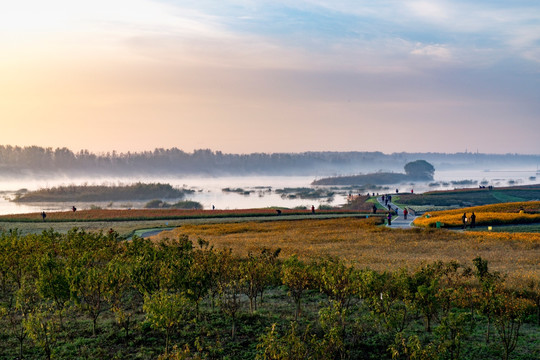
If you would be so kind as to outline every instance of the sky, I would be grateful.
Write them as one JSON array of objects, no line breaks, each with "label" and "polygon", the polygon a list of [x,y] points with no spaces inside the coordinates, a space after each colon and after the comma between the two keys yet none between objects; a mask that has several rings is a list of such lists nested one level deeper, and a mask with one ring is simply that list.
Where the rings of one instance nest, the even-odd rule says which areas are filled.
[{"label": "sky", "polygon": [[92,0],[1,0],[0,5],[0,145],[59,147],[100,152],[116,150],[122,152],[176,147],[189,152],[199,148],[232,153],[328,151],[435,152],[463,152],[540,154],[540,2],[536,0],[376,0],[267,0]]}]

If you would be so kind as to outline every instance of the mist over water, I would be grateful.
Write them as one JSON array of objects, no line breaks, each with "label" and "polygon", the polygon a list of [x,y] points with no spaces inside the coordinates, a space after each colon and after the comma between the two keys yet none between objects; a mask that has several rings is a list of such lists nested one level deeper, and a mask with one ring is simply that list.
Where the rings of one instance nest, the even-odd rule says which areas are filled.
[{"label": "mist over water", "polygon": [[[95,207],[118,209],[143,208],[147,201],[100,202],[78,203],[17,203],[9,201],[19,189],[35,190],[65,185],[126,185],[138,182],[149,183],[168,183],[175,187],[189,189],[195,191],[187,195],[183,200],[193,200],[201,203],[205,209],[234,209],[263,208],[275,206],[291,208],[302,206],[308,208],[312,206],[327,205],[337,206],[346,203],[346,198],[349,193],[357,194],[360,187],[336,189],[336,195],[329,199],[304,199],[283,197],[275,192],[276,189],[311,187],[311,183],[317,176],[230,176],[208,177],[198,176],[188,177],[166,176],[116,177],[91,178],[87,177],[73,178],[59,176],[46,179],[29,178],[23,179],[12,179],[0,178],[0,214],[10,214],[49,211],[67,211],[74,205],[79,209],[87,209]],[[361,193],[395,193],[396,188],[401,192],[409,192],[413,189],[415,193],[437,190],[445,190],[457,188],[477,188],[481,185],[500,187],[534,184],[540,182],[540,175],[536,174],[537,170],[527,167],[508,170],[462,170],[458,169],[435,171],[434,180],[428,183],[409,183],[390,185],[372,189],[364,188]],[[240,188],[250,192],[249,195],[221,191],[225,188]],[[452,181],[473,180],[472,184],[461,185],[452,183]],[[173,202],[178,199],[161,199],[165,201]]]}]

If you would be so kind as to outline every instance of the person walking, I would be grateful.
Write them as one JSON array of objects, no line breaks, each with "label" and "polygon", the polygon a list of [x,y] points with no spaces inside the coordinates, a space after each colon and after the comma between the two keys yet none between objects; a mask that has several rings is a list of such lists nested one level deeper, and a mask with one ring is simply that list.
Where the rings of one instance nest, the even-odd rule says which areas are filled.
[{"label": "person walking", "polygon": [[474,228],[475,226],[476,216],[474,212],[473,211],[470,217],[470,228]]},{"label": "person walking", "polygon": [[372,213],[375,214],[376,214],[377,208],[375,204],[373,204],[372,207]]},{"label": "person walking", "polygon": [[391,226],[391,223],[392,215],[390,211],[387,216],[388,224],[388,226]]},{"label": "person walking", "polygon": [[404,219],[406,220],[407,219],[408,211],[406,207],[403,211]]},{"label": "person walking", "polygon": [[465,230],[466,229],[467,221],[467,219],[468,221],[467,216],[465,212],[462,216],[463,229]]}]

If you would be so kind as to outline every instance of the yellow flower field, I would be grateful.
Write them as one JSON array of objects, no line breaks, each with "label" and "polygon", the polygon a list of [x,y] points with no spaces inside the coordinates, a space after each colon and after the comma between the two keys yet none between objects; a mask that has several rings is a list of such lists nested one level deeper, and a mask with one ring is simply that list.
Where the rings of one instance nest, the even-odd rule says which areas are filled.
[{"label": "yellow flower field", "polygon": [[531,202],[524,202],[506,203],[489,205],[442,211],[429,212],[418,218],[414,221],[414,225],[424,227],[435,227],[437,222],[440,222],[442,227],[457,227],[462,226],[462,216],[465,212],[469,218],[473,211],[476,216],[476,225],[493,225],[516,224],[523,224],[536,223],[540,222],[540,201],[535,201]]}]

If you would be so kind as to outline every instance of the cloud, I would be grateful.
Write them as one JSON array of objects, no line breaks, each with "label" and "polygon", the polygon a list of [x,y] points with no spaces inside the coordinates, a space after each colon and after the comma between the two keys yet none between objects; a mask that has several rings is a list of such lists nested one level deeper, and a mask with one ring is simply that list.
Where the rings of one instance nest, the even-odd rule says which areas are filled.
[{"label": "cloud", "polygon": [[435,59],[444,61],[448,61],[452,60],[452,55],[450,51],[447,46],[442,45],[438,44],[430,45],[417,44],[416,48],[410,52],[411,54],[419,56],[423,56]]},{"label": "cloud", "polygon": [[405,1],[405,6],[409,8],[413,14],[419,17],[428,19],[430,21],[444,21],[448,20],[451,16],[451,8],[443,2],[438,1],[434,0],[428,1]]},{"label": "cloud", "polygon": [[[427,1],[393,0],[369,1],[347,0],[263,0],[254,2],[241,0],[208,1],[204,0],[129,0],[84,2],[63,0],[34,1],[36,14],[45,16],[41,22],[30,22],[23,26],[31,0],[0,5],[0,44],[3,50],[0,60],[0,76],[5,82],[0,103],[0,118],[34,125],[47,116],[52,127],[71,129],[75,140],[80,123],[95,124],[96,132],[110,124],[130,129],[125,143],[145,143],[147,123],[171,130],[168,144],[175,145],[178,132],[202,146],[208,146],[199,135],[213,128],[212,146],[222,148],[228,138],[241,139],[254,138],[253,151],[269,132],[262,124],[277,124],[270,134],[278,136],[284,127],[295,129],[289,139],[298,136],[299,143],[306,128],[310,129],[310,144],[321,143],[320,134],[343,136],[343,128],[355,134],[371,128],[383,134],[408,122],[408,129],[427,128],[444,133],[445,125],[474,123],[474,129],[486,129],[482,136],[489,138],[491,125],[513,120],[507,132],[532,134],[522,128],[538,129],[540,50],[540,7],[534,1]],[[358,141],[356,137],[348,142],[340,140],[328,144],[328,148],[351,147]],[[112,131],[108,140],[114,143],[117,132]],[[6,132],[14,137],[18,131]]]}]

